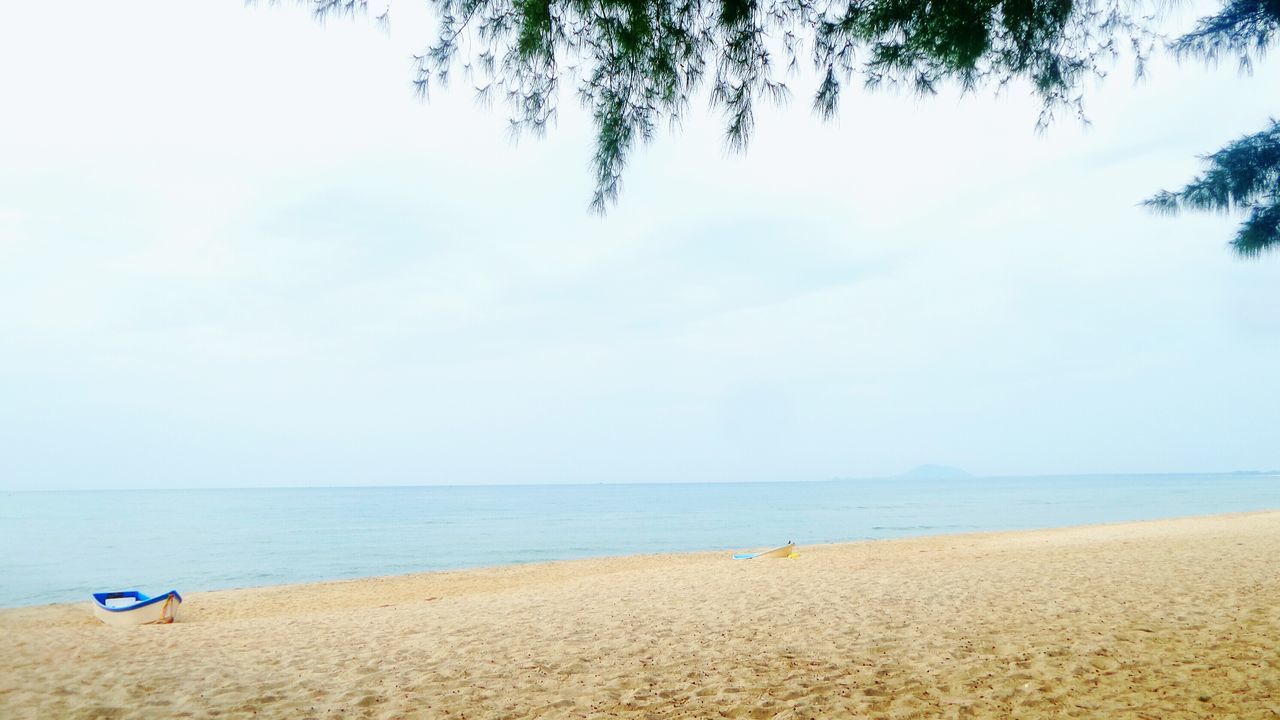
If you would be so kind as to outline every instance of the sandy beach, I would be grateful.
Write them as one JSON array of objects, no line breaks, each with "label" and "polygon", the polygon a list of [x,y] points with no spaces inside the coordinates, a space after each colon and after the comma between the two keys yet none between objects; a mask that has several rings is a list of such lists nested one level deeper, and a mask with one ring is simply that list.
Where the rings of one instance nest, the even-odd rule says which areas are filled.
[{"label": "sandy beach", "polygon": [[265,717],[577,718],[582,717],[725,718],[1280,718],[1280,512],[1258,513],[1028,532],[965,535],[807,547],[790,560],[732,561],[726,552],[602,559],[318,584],[187,594],[179,624],[121,629],[100,625],[86,603],[0,611],[0,718]]}]

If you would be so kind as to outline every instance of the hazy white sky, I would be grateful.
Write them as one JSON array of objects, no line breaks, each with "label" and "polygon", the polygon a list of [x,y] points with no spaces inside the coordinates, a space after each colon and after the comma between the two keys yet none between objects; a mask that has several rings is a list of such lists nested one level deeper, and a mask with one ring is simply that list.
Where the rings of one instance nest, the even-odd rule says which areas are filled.
[{"label": "hazy white sky", "polygon": [[726,156],[718,118],[701,113],[633,158],[620,205],[602,219],[588,213],[591,128],[571,100],[547,139],[509,143],[502,109],[478,108],[462,84],[419,104],[411,94],[408,56],[430,37],[419,7],[398,3],[389,36],[365,21],[316,24],[296,5],[245,7],[238,1],[55,2],[14,4],[0,24],[0,489],[438,483],[804,480],[897,473],[919,463],[946,463],[984,474],[1223,470],[1280,466],[1280,256],[1241,262],[1224,247],[1238,218],[1150,216],[1137,202],[1196,173],[1196,158],[1279,114],[1280,65],[1266,61],[1253,76],[1159,61],[1150,80],[1135,86],[1124,68],[1089,93],[1090,129],[1068,119],[1036,135],[1037,103],[1015,87],[1002,98],[848,93],[839,123],[823,124],[806,110],[811,84],[800,82],[791,108],[763,113],[749,154]]}]

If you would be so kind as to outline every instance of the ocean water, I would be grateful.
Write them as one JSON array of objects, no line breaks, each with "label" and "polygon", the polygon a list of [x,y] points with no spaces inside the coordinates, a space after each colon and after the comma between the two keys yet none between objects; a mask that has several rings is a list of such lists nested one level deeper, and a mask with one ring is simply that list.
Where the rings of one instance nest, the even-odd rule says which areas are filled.
[{"label": "ocean water", "polygon": [[1280,476],[1236,474],[937,479],[904,478],[791,483],[265,489],[0,493],[0,607],[87,600],[92,591],[133,588],[156,592],[176,588],[183,592],[613,555],[710,550],[736,551],[776,546],[790,540],[803,544],[980,531],[1051,527],[1263,509],[1280,508]]}]

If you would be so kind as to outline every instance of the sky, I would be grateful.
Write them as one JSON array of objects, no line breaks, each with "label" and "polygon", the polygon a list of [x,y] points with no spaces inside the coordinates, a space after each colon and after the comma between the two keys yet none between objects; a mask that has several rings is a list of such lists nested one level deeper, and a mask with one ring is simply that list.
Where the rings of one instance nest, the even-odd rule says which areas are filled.
[{"label": "sky", "polygon": [[[1280,255],[1241,261],[1226,248],[1238,216],[1155,217],[1137,205],[1152,192],[1188,181],[1200,167],[1197,158],[1279,114],[1280,64],[1271,58],[1245,78],[1233,68],[1158,60],[1141,83],[1121,64],[1104,83],[1087,85],[1088,127],[1068,117],[1037,134],[1038,103],[1017,85],[998,95],[847,93],[837,122],[823,123],[807,109],[813,82],[797,77],[790,105],[761,112],[748,153],[726,152],[721,118],[697,105],[683,126],[633,154],[619,204],[602,217],[589,213],[591,124],[569,96],[546,138],[510,141],[503,108],[478,106],[465,83],[414,99],[409,56],[430,41],[430,18],[417,4],[395,4],[389,32],[363,20],[317,22],[293,3],[18,2],[0,24],[0,490],[578,482],[780,481],[892,475],[929,462],[989,475],[1213,471],[1280,467]],[[1195,6],[1170,19],[1173,30],[1194,20]]]}]

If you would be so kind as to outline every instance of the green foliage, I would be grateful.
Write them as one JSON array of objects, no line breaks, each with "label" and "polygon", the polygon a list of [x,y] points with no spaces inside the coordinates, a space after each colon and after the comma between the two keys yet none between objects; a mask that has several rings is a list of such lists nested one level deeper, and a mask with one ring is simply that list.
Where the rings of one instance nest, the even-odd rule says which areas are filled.
[{"label": "green foliage", "polygon": [[1248,214],[1232,243],[1237,252],[1246,257],[1256,256],[1269,248],[1280,247],[1280,123],[1272,119],[1270,127],[1258,133],[1242,137],[1217,152],[1203,157],[1209,168],[1180,191],[1163,191],[1146,201],[1147,206],[1157,211],[1176,213],[1184,209],[1223,212],[1245,210]]},{"label": "green foliage", "polygon": [[1280,0],[1228,0],[1219,14],[1199,20],[1195,30],[1175,41],[1170,48],[1178,55],[1198,57],[1216,63],[1223,54],[1235,55],[1242,70],[1249,71],[1257,58],[1261,57],[1273,41],[1280,26]]},{"label": "green foliage", "polygon": [[[843,88],[855,80],[870,88],[896,86],[927,96],[949,82],[966,92],[1026,79],[1042,101],[1041,128],[1062,108],[1081,113],[1080,85],[1086,77],[1104,75],[1104,66],[1124,47],[1136,58],[1139,74],[1154,45],[1150,16],[1141,14],[1138,0],[427,0],[440,15],[439,35],[416,60],[416,89],[425,96],[432,82],[445,82],[460,68],[486,103],[500,97],[510,110],[512,131],[541,133],[556,115],[562,81],[571,85],[578,99],[592,114],[597,134],[592,164],[596,182],[592,205],[599,212],[617,199],[627,158],[637,144],[651,140],[662,121],[678,125],[698,92],[707,90],[712,108],[724,113],[728,147],[741,151],[749,142],[759,101],[784,102],[791,91],[779,74],[794,74],[802,61],[812,64],[820,79],[811,99],[814,110],[825,119],[837,114]],[[1272,125],[1203,158],[1209,168],[1179,192],[1163,191],[1144,203],[1159,212],[1190,210],[1248,213],[1232,244],[1240,254],[1251,257],[1280,244],[1280,126]],[[1214,63],[1233,55],[1246,73],[1280,35],[1280,0],[1225,0],[1221,10],[1169,45],[1174,54]],[[367,0],[304,0],[318,17],[366,12]]]},{"label": "green foliage", "polygon": [[[1212,154],[1202,157],[1209,166],[1205,173],[1177,192],[1163,191],[1144,202],[1152,209],[1173,214],[1183,209],[1224,212],[1246,211],[1247,215],[1231,244],[1242,257],[1256,257],[1269,248],[1280,247],[1280,126],[1272,119],[1270,127],[1258,133],[1241,138]],[[1280,0],[1227,0],[1221,12],[1199,21],[1195,30],[1172,43],[1171,47],[1177,55],[1198,57],[1208,62],[1218,62],[1223,54],[1236,54],[1242,72],[1248,72],[1275,40],[1280,27]]]},{"label": "green foliage", "polygon": [[597,185],[591,206],[600,211],[617,198],[627,157],[637,144],[650,140],[662,122],[678,124],[699,92],[707,90],[712,108],[724,113],[726,142],[731,149],[744,149],[750,139],[759,103],[787,101],[791,91],[782,76],[794,73],[802,61],[813,64],[820,79],[812,105],[824,118],[836,114],[842,89],[855,79],[870,87],[898,86],[929,95],[949,81],[967,92],[983,84],[1002,86],[1016,78],[1027,78],[1045,105],[1039,123],[1046,124],[1062,107],[1080,113],[1079,84],[1126,45],[1145,58],[1154,38],[1124,0],[573,0],[431,0],[441,19],[438,39],[417,58],[417,88],[425,95],[431,82],[445,82],[459,68],[477,87],[483,101],[501,98],[510,109],[512,132],[542,132],[556,114],[561,81],[572,83],[577,98],[592,114],[597,134],[592,165]]},{"label": "green foliage", "polygon": [[[332,15],[351,16],[368,13],[368,0],[301,0],[311,7],[314,17],[318,20],[323,21]],[[389,21],[389,3],[382,13],[376,16],[376,21],[383,26]],[[251,4],[256,0],[246,0]]]}]

